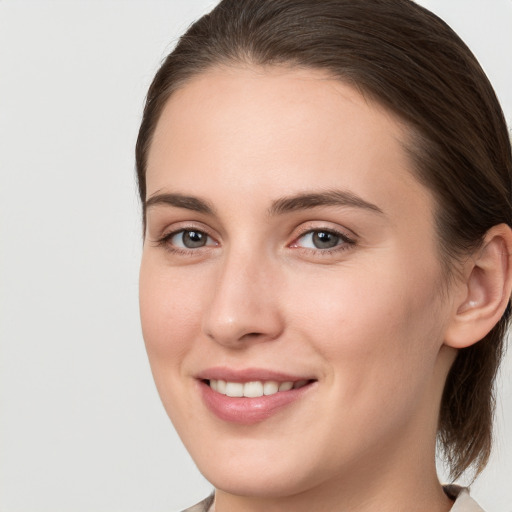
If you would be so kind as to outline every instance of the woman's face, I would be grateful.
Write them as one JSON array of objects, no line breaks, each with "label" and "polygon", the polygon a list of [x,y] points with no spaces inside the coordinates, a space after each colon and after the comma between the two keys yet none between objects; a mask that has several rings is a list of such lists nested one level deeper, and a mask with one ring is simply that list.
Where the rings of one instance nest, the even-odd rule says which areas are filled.
[{"label": "woman's face", "polygon": [[214,69],[195,78],[170,98],[158,123],[149,154],[147,173],[147,223],[140,277],[140,304],[144,337],[156,384],[167,412],[202,473],[217,487],[236,494],[283,496],[325,485],[344,476],[356,479],[362,469],[379,471],[432,453],[440,396],[449,363],[443,355],[443,334],[449,320],[441,289],[442,272],[438,261],[431,194],[414,178],[404,146],[407,131],[394,117],[350,87],[317,71],[285,69],[229,69]]}]

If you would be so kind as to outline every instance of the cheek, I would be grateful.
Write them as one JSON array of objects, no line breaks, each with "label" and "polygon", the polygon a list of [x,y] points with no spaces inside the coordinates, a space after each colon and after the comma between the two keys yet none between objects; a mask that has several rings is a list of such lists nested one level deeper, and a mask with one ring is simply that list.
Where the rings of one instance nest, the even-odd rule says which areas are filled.
[{"label": "cheek", "polygon": [[[326,276],[323,283],[317,279],[315,285],[304,281],[300,288],[320,291],[306,300],[301,299],[301,309],[295,312],[296,323],[302,325],[324,360],[329,362],[330,374],[328,378],[336,382],[334,387],[351,401],[356,396],[366,402],[379,401],[385,394],[387,399],[393,401],[399,395],[414,394],[420,386],[428,385],[439,349],[442,344],[443,314],[439,299],[439,292],[434,283],[437,269],[424,267],[421,276],[419,267],[408,268],[404,265],[389,265],[386,271],[383,260],[378,270],[367,266],[360,272],[352,269],[337,276]],[[414,287],[407,275],[416,275]]]},{"label": "cheek", "polygon": [[143,254],[140,272],[139,293],[140,315],[144,340],[153,378],[163,404],[172,422],[178,427],[183,421],[185,426],[195,420],[191,415],[188,405],[190,401],[189,390],[184,390],[183,383],[188,380],[184,362],[197,341],[201,315],[201,298],[205,293],[202,279],[194,279],[194,286],[190,286],[190,276],[185,277],[184,273],[168,267],[152,254]]},{"label": "cheek", "polygon": [[[391,441],[418,417],[424,417],[420,412],[431,396],[434,370],[440,342],[440,329],[433,313],[437,308],[436,294],[426,288],[412,292],[403,279],[388,274],[386,278],[363,280],[348,278],[341,285],[331,287],[332,295],[325,286],[324,291],[309,302],[315,306],[309,310],[307,330],[315,341],[316,351],[326,363],[326,401],[320,405],[319,416],[331,419],[320,427],[326,431],[323,437],[331,439],[330,450],[335,465],[338,457],[353,457],[351,445],[372,449]],[[350,438],[350,446],[345,442]]]},{"label": "cheek", "polygon": [[[349,269],[336,275],[302,277],[299,289],[308,290],[308,294],[294,294],[285,302],[298,308],[294,314],[298,323],[300,317],[310,333],[317,331],[324,347],[327,351],[346,350],[362,351],[388,349],[405,344],[409,346],[415,343],[415,339],[405,339],[407,333],[430,331],[433,326],[437,325],[434,318],[440,313],[439,300],[439,292],[433,284],[433,273],[426,273],[420,284],[413,285],[408,278],[406,268],[401,273],[383,270],[376,272],[368,268],[363,268],[356,271]],[[353,345],[356,338],[359,342]]]},{"label": "cheek", "polygon": [[205,291],[201,284],[205,282],[199,278],[194,280],[193,287],[190,283],[190,276],[184,276],[181,272],[172,271],[149,255],[143,255],[140,272],[139,287],[139,300],[140,312],[143,335],[150,362],[154,373],[159,366],[179,366],[181,359],[187,351],[198,329],[197,319],[200,318],[201,302],[201,296],[204,296]]}]

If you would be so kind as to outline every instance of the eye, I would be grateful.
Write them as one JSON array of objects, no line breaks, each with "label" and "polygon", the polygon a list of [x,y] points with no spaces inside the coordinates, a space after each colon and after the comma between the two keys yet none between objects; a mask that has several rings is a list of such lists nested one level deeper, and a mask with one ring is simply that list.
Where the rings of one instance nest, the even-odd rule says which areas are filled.
[{"label": "eye", "polygon": [[297,247],[320,250],[332,249],[344,244],[353,244],[354,242],[344,235],[340,233],[330,230],[311,230],[299,237],[292,245],[292,247]]},{"label": "eye", "polygon": [[184,249],[194,249],[203,247],[209,245],[216,245],[212,238],[205,233],[201,231],[193,229],[185,229],[174,233],[167,237],[166,237],[169,244],[177,248]]}]

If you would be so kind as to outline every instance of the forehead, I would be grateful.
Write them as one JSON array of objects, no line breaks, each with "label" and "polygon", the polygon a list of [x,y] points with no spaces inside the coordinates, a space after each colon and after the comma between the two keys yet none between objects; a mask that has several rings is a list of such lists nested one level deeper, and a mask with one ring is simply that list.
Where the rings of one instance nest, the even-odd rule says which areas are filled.
[{"label": "forehead", "polygon": [[404,146],[407,142],[407,127],[395,116],[376,102],[364,96],[355,88],[318,70],[277,67],[265,68],[248,67],[244,68],[214,68],[194,78],[170,97],[157,125],[148,157],[147,177],[148,197],[165,187],[186,188],[193,184],[199,195],[212,192],[211,185],[221,182],[239,185],[238,195],[253,195],[262,189],[269,194],[275,187],[277,195],[310,189],[313,184],[325,189],[338,188],[357,189],[358,194],[373,196],[369,200],[402,201],[401,192],[395,189],[406,187],[409,193],[429,194],[411,173],[412,164]]},{"label": "forehead", "polygon": [[[341,146],[354,142],[362,129],[370,138],[378,134],[396,142],[405,141],[407,130],[396,116],[355,88],[319,70],[272,66],[274,67],[221,67],[213,68],[193,78],[172,94],[162,112],[152,140],[156,147],[160,141],[168,145],[171,141],[185,143],[202,138],[203,148],[210,142],[216,142],[220,139],[233,144],[243,141],[247,144],[264,143],[274,139],[275,131],[281,131],[280,142],[282,149],[286,150],[286,134],[290,143],[297,142],[291,139],[299,136],[308,137],[314,144],[320,137],[326,142],[334,140],[339,134],[344,136],[336,142]],[[344,134],[339,132],[342,126],[347,128]],[[156,151],[150,151],[150,156]]]}]

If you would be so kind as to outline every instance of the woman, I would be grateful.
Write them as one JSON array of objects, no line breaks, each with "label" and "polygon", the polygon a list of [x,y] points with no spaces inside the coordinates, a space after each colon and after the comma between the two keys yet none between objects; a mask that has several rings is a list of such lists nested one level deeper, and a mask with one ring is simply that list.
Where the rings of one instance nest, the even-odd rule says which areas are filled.
[{"label": "woman", "polygon": [[444,22],[409,0],[226,0],[192,26],[163,64],[150,88],[137,144],[137,169],[144,210],[144,246],[140,279],[140,303],[144,337],[155,381],[165,408],[201,472],[215,486],[215,495],[189,510],[444,511],[481,511],[465,489],[440,486],[435,467],[436,441],[441,447],[455,478],[468,468],[480,473],[490,454],[493,406],[493,382],[502,353],[512,285],[511,151],[506,125],[492,88],[471,52]]}]

